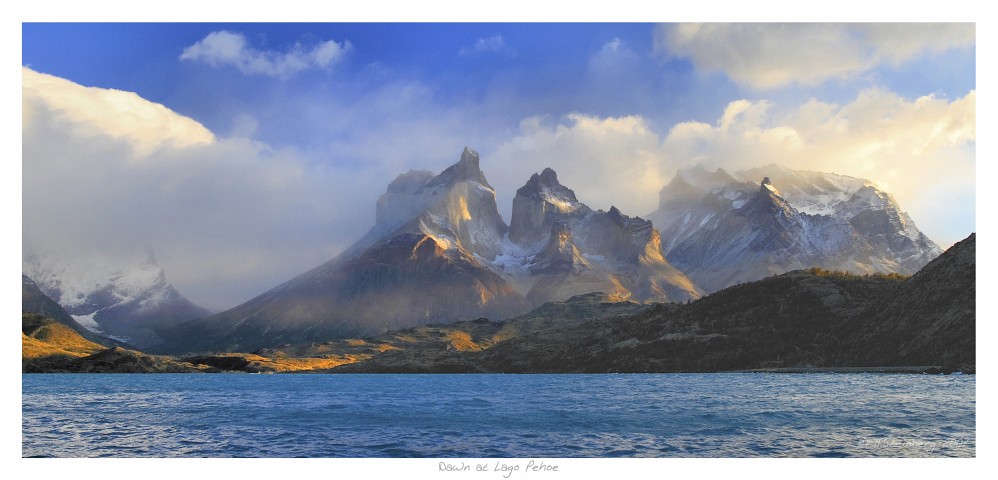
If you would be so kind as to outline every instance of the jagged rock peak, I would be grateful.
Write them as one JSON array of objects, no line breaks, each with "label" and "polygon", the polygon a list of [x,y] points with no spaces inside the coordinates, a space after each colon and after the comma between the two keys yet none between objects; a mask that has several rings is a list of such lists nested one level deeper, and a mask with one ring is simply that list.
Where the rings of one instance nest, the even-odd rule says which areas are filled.
[{"label": "jagged rock peak", "polygon": [[780,202],[785,202],[780,191],[776,187],[771,181],[769,176],[763,178],[760,184],[760,189],[762,193],[768,196],[774,197],[778,198]]},{"label": "jagged rock peak", "polygon": [[573,190],[560,184],[555,171],[548,167],[543,170],[540,174],[534,173],[522,188],[517,190],[517,195],[519,196],[550,201],[560,204],[567,204],[574,206],[579,203],[577,198]]},{"label": "jagged rock peak", "polygon": [[539,179],[545,184],[552,185],[559,184],[557,177],[557,173],[552,169],[550,167],[546,167],[540,174]]},{"label": "jagged rock peak", "polygon": [[465,146],[462,152],[461,158],[458,164],[468,164],[472,165],[475,169],[479,168],[479,163],[480,157],[477,151],[474,150],[467,146]]},{"label": "jagged rock peak", "polygon": [[481,170],[479,165],[480,157],[478,152],[466,146],[463,151],[460,160],[455,164],[446,169],[429,183],[428,186],[434,186],[448,184],[463,181],[473,181],[492,189]]},{"label": "jagged rock peak", "polygon": [[539,252],[533,259],[534,264],[529,269],[532,275],[577,272],[589,266],[573,243],[571,227],[566,222],[556,221],[551,225],[551,232],[546,247]]}]

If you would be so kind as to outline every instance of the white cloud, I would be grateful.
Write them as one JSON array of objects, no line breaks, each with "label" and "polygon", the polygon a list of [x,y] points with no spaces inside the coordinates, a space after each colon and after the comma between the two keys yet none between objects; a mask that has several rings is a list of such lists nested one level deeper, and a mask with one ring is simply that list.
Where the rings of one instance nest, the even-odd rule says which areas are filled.
[{"label": "white cloud", "polygon": [[[23,69],[22,188],[22,239],[25,246],[84,255],[112,256],[150,245],[169,279],[186,297],[209,308],[229,308],[329,259],[360,236],[374,221],[369,207],[384,188],[383,175],[359,165],[345,170],[312,162],[293,151],[277,150],[247,139],[218,139],[196,122],[131,94],[83,86]],[[122,122],[123,111],[131,121]]]},{"label": "white cloud", "polygon": [[[953,192],[962,192],[972,199],[975,187],[976,91],[953,101],[930,96],[908,101],[891,92],[873,89],[862,92],[851,103],[840,105],[813,100],[780,114],[773,113],[771,102],[732,101],[715,125],[698,122],[686,122],[674,126],[663,141],[663,152],[669,165],[680,168],[696,164],[735,170],[776,162],[791,168],[838,173],[868,179],[877,183],[895,196],[903,208],[911,213],[918,226],[932,238],[946,244],[960,239],[972,230],[974,205],[954,204]],[[950,232],[954,216],[965,218],[964,231]],[[948,210],[937,207],[946,204],[952,205]]]},{"label": "white cloud", "polygon": [[579,200],[595,209],[607,209],[615,205],[627,216],[643,215],[656,209],[658,192],[671,175],[666,176],[662,169],[660,139],[643,118],[636,116],[602,118],[580,114],[569,114],[559,123],[551,125],[541,118],[529,118],[522,121],[519,135],[500,145],[489,157],[483,157],[483,169],[487,164],[498,165],[496,173],[488,172],[489,178],[497,190],[500,207],[506,219],[516,189],[523,185],[532,173],[537,173],[546,167],[552,167],[558,174],[560,182],[575,191]]},{"label": "white cloud", "polygon": [[461,48],[458,53],[463,56],[473,55],[490,52],[500,52],[509,51],[501,34],[486,38],[479,38],[473,45]]},{"label": "white cloud", "polygon": [[939,52],[952,48],[972,46],[975,42],[975,27],[973,23],[953,24],[805,24],[717,24],[661,25],[656,32],[656,48],[672,56],[689,58],[698,69],[722,72],[738,83],[757,89],[771,89],[791,84],[816,85],[829,79],[851,77],[885,63],[898,64],[927,52]]},{"label": "white cloud", "polygon": [[134,93],[109,89],[83,87],[63,79],[22,67],[23,123],[28,124],[41,108],[49,114],[62,121],[80,137],[95,136],[107,136],[125,141],[140,154],[145,155],[160,147],[184,147],[215,142],[215,136],[196,121],[177,114],[162,105],[144,100]]},{"label": "white cloud", "polygon": [[610,78],[618,84],[624,83],[625,85],[629,82],[620,82],[622,72],[629,72],[641,62],[641,58],[627,47],[623,41],[615,37],[614,39],[604,44],[599,51],[592,56],[588,62],[589,71],[596,76],[603,78]]},{"label": "white cloud", "polygon": [[271,50],[258,50],[248,45],[246,39],[242,34],[225,31],[217,31],[209,34],[203,39],[185,49],[180,56],[180,60],[201,61],[213,66],[234,66],[246,74],[259,74],[276,77],[288,77],[303,71],[314,68],[328,69],[343,59],[352,48],[351,42],[347,41],[340,43],[332,40],[321,42],[310,47],[297,43],[287,52],[279,52]]}]

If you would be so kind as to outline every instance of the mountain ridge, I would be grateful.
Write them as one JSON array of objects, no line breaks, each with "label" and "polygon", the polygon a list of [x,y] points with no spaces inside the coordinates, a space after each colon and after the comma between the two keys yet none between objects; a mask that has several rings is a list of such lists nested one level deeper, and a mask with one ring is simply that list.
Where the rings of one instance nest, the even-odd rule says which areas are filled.
[{"label": "mountain ridge", "polygon": [[648,215],[662,232],[667,259],[686,273],[706,291],[716,291],[730,285],[796,269],[815,267],[861,273],[914,273],[940,253],[940,249],[918,229],[889,193],[881,191],[869,181],[840,175],[794,170],[773,164],[732,174],[720,168],[711,173],[699,166],[681,171],[660,191],[660,208]]}]

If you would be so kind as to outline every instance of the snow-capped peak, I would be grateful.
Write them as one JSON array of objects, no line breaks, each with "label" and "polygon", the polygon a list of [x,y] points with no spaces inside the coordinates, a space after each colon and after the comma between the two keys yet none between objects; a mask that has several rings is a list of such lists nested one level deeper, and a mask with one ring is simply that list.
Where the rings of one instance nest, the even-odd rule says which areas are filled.
[{"label": "snow-capped peak", "polygon": [[660,192],[660,208],[649,215],[660,230],[666,257],[710,292],[739,282],[755,280],[770,274],[815,266],[861,273],[884,272],[913,273],[941,252],[938,247],[920,232],[888,193],[878,189],[869,181],[837,174],[795,170],[773,164],[730,174],[719,170],[711,174],[700,168],[684,169]]},{"label": "snow-capped peak", "polygon": [[399,235],[409,233],[420,233],[430,236],[446,249],[461,248],[485,258],[494,258],[499,252],[499,245],[508,228],[501,218],[496,205],[494,190],[489,184],[480,168],[480,155],[469,147],[465,147],[458,162],[436,175],[424,170],[412,170],[397,177],[377,202],[377,223],[365,236],[342,255],[341,259],[351,258],[372,246],[389,241]]}]

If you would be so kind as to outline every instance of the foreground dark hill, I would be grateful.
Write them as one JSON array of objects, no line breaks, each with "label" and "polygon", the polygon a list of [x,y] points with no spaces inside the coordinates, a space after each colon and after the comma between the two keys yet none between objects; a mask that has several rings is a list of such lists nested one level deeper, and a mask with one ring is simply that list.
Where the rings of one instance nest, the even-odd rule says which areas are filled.
[{"label": "foreground dark hill", "polygon": [[943,255],[935,259],[904,283],[902,287],[871,309],[844,326],[842,334],[854,348],[845,356],[855,364],[875,364],[904,363],[916,365],[941,362],[946,365],[975,364],[976,272],[976,233],[966,239],[954,245]]},{"label": "foreground dark hill", "polygon": [[[816,269],[795,271],[744,284],[736,285],[689,304],[660,304],[622,315],[607,310],[590,318],[557,322],[529,334],[508,336],[486,348],[469,351],[439,347],[410,347],[408,352],[391,351],[332,370],[346,372],[499,372],[516,373],[625,372],[702,372],[757,369],[868,366],[880,367],[922,365],[952,369],[975,364],[975,235],[959,243],[911,278],[894,275],[859,276]],[[437,334],[444,337],[467,333],[467,328],[452,326],[450,331]],[[620,308],[604,302],[590,308]]]}]

